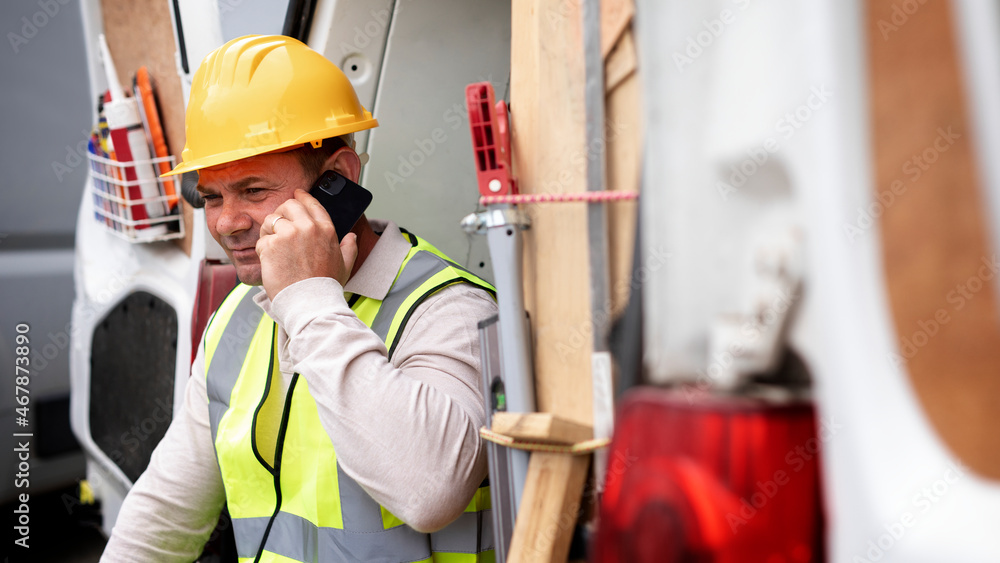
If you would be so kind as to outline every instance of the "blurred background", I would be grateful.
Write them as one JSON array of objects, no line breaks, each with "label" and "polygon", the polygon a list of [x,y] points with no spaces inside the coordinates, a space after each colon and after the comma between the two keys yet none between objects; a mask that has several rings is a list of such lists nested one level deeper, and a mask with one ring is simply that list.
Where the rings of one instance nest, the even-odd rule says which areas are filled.
[{"label": "blurred background", "polygon": [[[1000,561],[1000,432],[1000,305],[997,301],[1000,232],[1000,2],[984,0],[714,0],[706,1],[604,0],[601,28],[606,117],[599,151],[607,166],[607,190],[640,191],[642,201],[609,204],[608,306],[618,427],[615,442],[643,452],[636,468],[665,483],[653,443],[672,432],[729,444],[697,433],[698,419],[678,429],[646,412],[629,419],[629,396],[690,387],[727,400],[750,400],[764,421],[775,408],[807,404],[812,425],[838,430],[822,442],[805,502],[776,500],[741,533],[719,512],[720,541],[688,521],[676,537],[649,514],[676,503],[616,474],[608,478],[622,497],[649,495],[647,503],[601,506],[601,519],[619,527],[592,535],[591,560],[666,560],[675,545],[697,544],[704,561]],[[497,268],[484,238],[461,232],[460,219],[480,210],[463,94],[465,84],[486,81],[512,106],[515,164],[525,192],[559,192],[583,177],[583,88],[557,90],[562,71],[579,71],[580,2],[420,0],[270,2],[263,0],[10,0],[0,5],[8,45],[0,50],[5,136],[0,143],[0,361],[14,364],[18,323],[31,326],[30,425],[20,429],[15,392],[3,392],[1,449],[14,451],[18,431],[32,431],[30,558],[7,543],[8,561],[96,561],[126,493],[167,425],[147,420],[157,405],[177,406],[204,320],[231,285],[220,248],[206,235],[201,210],[181,200],[174,219],[185,228],[156,243],[125,240],[95,219],[86,147],[107,82],[95,39],[105,33],[123,83],[145,65],[155,81],[167,143],[173,155],[183,148],[183,109],[198,60],[226,40],[249,33],[297,35],[342,67],[381,126],[357,141],[371,155],[360,182],[376,194],[370,216],[394,218],[488,280]],[[535,324],[536,367],[567,362],[560,349],[587,350],[593,324],[575,317],[546,325],[547,287],[570,287],[563,276],[587,282],[586,271],[544,269],[566,247],[528,239],[525,258],[527,305]],[[591,425],[601,410],[587,380],[563,394],[539,385],[539,403]],[[5,517],[16,521],[18,460],[13,452],[0,463]],[[809,522],[803,538],[786,537],[788,550],[761,555],[749,536],[780,539],[784,519]],[[538,236],[579,225],[549,208],[529,208]],[[729,516],[757,490],[718,478],[732,493]],[[762,476],[785,467],[785,446],[771,444],[778,461],[758,468]],[[653,558],[618,549],[647,542]],[[127,312],[136,297],[151,296],[148,310]],[[548,56],[527,57],[534,40]],[[766,458],[750,444],[744,460]]]}]

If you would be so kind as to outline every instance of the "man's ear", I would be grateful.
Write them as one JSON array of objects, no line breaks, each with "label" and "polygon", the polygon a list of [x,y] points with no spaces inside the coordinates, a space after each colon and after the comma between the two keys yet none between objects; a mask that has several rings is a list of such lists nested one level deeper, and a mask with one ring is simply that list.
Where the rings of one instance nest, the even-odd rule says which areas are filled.
[{"label": "man's ear", "polygon": [[339,149],[327,158],[323,166],[323,170],[333,170],[345,177],[356,183],[359,180],[361,165],[360,159],[355,151],[346,146]]}]

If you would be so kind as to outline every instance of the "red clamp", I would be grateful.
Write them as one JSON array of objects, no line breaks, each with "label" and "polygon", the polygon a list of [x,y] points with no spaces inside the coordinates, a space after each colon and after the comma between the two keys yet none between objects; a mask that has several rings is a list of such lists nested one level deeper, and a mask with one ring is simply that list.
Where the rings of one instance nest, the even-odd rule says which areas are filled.
[{"label": "red clamp", "polygon": [[506,103],[502,100],[494,103],[494,89],[488,81],[468,85],[466,89],[466,100],[480,195],[484,196],[517,195],[516,181],[513,177],[511,163],[510,130]]}]

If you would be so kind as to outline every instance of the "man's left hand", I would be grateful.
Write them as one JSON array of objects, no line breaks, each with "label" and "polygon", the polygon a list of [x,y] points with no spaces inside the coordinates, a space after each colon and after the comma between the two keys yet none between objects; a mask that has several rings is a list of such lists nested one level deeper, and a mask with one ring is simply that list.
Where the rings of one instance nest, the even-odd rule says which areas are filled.
[{"label": "man's left hand", "polygon": [[346,284],[358,254],[357,239],[355,233],[347,233],[339,244],[333,223],[324,207],[304,190],[296,190],[293,198],[286,200],[273,213],[266,216],[260,228],[260,237],[256,245],[256,252],[260,258],[262,283],[269,298],[273,300],[285,287],[302,280],[315,277],[329,277],[335,279],[342,285]]}]

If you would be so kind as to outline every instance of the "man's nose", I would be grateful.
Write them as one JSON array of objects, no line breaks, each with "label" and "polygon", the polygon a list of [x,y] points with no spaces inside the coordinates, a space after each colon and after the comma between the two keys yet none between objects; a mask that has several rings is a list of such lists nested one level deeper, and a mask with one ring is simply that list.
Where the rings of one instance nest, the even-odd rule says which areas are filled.
[{"label": "man's nose", "polygon": [[221,210],[216,222],[216,230],[222,236],[232,236],[253,227],[253,219],[246,211],[244,207],[237,198],[228,198],[229,202],[224,198]]}]

